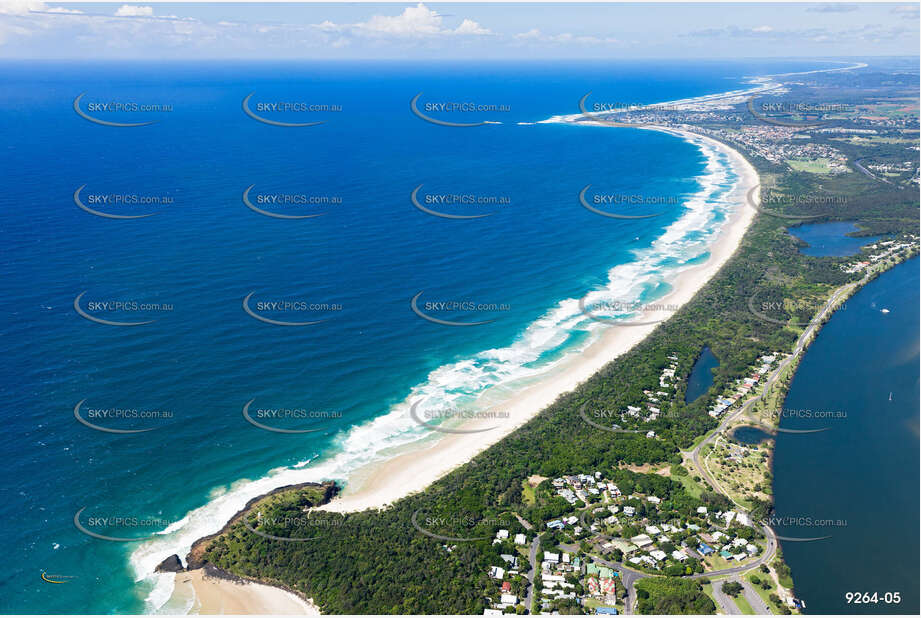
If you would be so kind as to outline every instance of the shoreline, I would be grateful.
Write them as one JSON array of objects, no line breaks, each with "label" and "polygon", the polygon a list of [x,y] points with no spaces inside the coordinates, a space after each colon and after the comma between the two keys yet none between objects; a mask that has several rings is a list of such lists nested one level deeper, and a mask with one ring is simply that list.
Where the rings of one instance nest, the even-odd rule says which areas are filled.
[{"label": "shoreline", "polygon": [[[562,395],[573,390],[607,364],[628,351],[658,327],[657,323],[625,327],[610,326],[599,338],[563,368],[516,393],[501,406],[510,416],[499,424],[493,419],[469,420],[453,430],[467,433],[444,433],[441,438],[383,461],[369,464],[355,470],[348,485],[342,493],[320,509],[335,512],[348,512],[383,508],[404,497],[420,491],[496,443],[532,418]],[[737,250],[756,213],[745,202],[746,193],[761,182],[756,170],[740,152],[717,140],[691,131],[661,126],[648,126],[641,129],[668,133],[692,142],[701,141],[726,154],[739,177],[731,197],[736,208],[723,223],[715,241],[710,246],[707,262],[682,269],[672,284],[672,290],[654,303],[681,308],[712,278]]]},{"label": "shoreline", "polygon": [[[496,443],[533,418],[562,395],[569,392],[647,337],[656,327],[693,298],[736,252],[757,212],[746,203],[746,194],[761,182],[757,171],[743,155],[725,143],[684,128],[649,125],[638,129],[664,132],[694,144],[703,143],[726,155],[730,166],[738,177],[731,193],[725,199],[730,202],[730,210],[707,250],[708,256],[705,262],[680,269],[669,283],[673,289],[653,304],[669,306],[670,316],[655,322],[627,327],[610,326],[583,351],[538,381],[515,392],[503,405],[509,416],[497,425],[495,419],[469,420],[441,436],[431,435],[401,447],[403,451],[386,460],[370,463],[351,471],[347,487],[330,502],[316,508],[333,512],[348,512],[384,508],[402,498],[422,490]],[[244,586],[230,579],[207,577],[198,570],[178,572],[168,601],[163,607],[195,614],[234,613],[288,613],[319,615],[319,610],[307,598],[282,588],[252,580]],[[567,124],[606,126],[601,122],[558,122]],[[194,545],[214,534],[196,540]],[[488,397],[478,398],[478,404]]]},{"label": "shoreline", "polygon": [[213,567],[177,572],[174,590],[168,606],[183,608],[190,614],[210,615],[229,614],[308,615],[319,616],[320,612],[311,600],[289,590],[255,580],[233,576]]}]

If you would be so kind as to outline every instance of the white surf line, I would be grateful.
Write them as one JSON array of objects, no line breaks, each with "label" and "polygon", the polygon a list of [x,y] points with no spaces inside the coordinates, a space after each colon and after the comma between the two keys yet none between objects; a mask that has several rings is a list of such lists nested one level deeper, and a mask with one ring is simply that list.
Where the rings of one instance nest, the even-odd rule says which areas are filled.
[{"label": "white surf line", "polygon": [[[769,78],[852,70],[868,67],[867,63],[857,62],[844,67],[837,67],[798,72],[752,76],[742,76],[751,84],[757,83],[760,85],[747,89],[729,91],[696,97],[634,106],[622,109],[554,116],[538,123],[572,122],[575,118],[594,117],[667,106],[673,107],[705,104],[750,96],[783,87],[781,83],[774,82]],[[825,62],[844,63],[841,61],[821,61]]]},{"label": "white surf line", "polygon": [[[842,71],[864,68],[870,65],[866,63],[857,62],[850,66],[822,69],[800,72],[794,72],[777,74],[773,74],[762,76],[763,77],[778,77],[796,75],[802,75],[816,73]],[[821,61],[824,62],[831,62],[839,64],[848,64],[841,61]]]}]

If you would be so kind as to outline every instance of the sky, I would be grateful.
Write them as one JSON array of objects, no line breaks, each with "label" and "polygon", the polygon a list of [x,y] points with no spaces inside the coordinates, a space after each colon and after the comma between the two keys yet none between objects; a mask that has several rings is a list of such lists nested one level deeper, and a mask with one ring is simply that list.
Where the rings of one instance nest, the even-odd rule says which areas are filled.
[{"label": "sky", "polygon": [[0,0],[0,59],[314,59],[556,59],[579,58],[633,59],[740,58],[808,58],[918,55],[919,43],[919,4],[857,3],[486,3],[428,2],[386,3],[190,3],[162,2],[122,3],[47,2],[31,0]]}]

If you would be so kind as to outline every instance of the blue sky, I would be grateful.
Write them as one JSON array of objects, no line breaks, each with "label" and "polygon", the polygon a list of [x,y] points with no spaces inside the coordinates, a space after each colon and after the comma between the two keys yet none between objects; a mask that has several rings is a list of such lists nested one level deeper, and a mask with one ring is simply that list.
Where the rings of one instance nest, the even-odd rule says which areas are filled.
[{"label": "blue sky", "polygon": [[447,58],[460,59],[517,58],[691,58],[834,57],[917,55],[919,46],[919,4],[791,3],[647,3],[643,4],[467,3],[288,3],[266,4],[234,3],[79,3],[25,0],[0,0],[0,58],[132,59],[217,58],[284,59]]}]

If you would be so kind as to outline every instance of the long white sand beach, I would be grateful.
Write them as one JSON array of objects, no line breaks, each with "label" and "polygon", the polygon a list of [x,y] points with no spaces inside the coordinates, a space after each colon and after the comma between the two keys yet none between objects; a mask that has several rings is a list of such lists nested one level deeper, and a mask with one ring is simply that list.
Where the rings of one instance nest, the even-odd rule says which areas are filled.
[{"label": "long white sand beach", "polygon": [[[521,391],[502,403],[501,409],[510,416],[498,423],[495,419],[477,419],[466,422],[459,428],[468,431],[494,427],[490,430],[474,433],[445,433],[441,438],[425,447],[401,454],[383,462],[372,464],[356,471],[342,495],[322,508],[332,511],[344,512],[383,507],[409,494],[420,491],[458,466],[468,461],[532,418],[561,395],[574,389],[608,363],[629,350],[655,329],[656,323],[625,327],[613,326],[582,354],[540,382]],[[714,276],[736,250],[756,212],[745,203],[747,191],[759,184],[758,175],[750,163],[738,152],[722,143],[705,136],[678,129],[650,126],[642,129],[663,131],[691,140],[703,141],[726,154],[739,178],[731,198],[735,208],[711,246],[709,259],[704,263],[683,269],[672,283],[672,291],[656,303],[673,309],[684,305]]]},{"label": "long white sand beach", "polygon": [[[353,472],[343,493],[321,509],[346,512],[383,508],[403,497],[422,490],[455,468],[462,465],[528,421],[563,394],[571,391],[607,364],[629,350],[653,331],[664,315],[651,316],[653,323],[633,326],[611,326],[580,354],[562,363],[539,381],[510,394],[492,395],[487,391],[480,403],[482,408],[499,408],[508,416],[500,420],[489,418],[470,420],[455,428],[467,431],[492,428],[488,431],[470,433],[434,433],[423,441],[409,444],[391,458],[368,465]],[[659,306],[667,306],[669,314],[689,301],[719,270],[737,249],[756,212],[746,204],[746,194],[760,182],[756,171],[740,153],[718,141],[689,131],[666,127],[646,126],[641,129],[663,131],[693,142],[703,142],[725,154],[738,179],[730,196],[731,212],[708,247],[709,257],[705,262],[677,270],[669,293],[655,302]],[[259,584],[242,584],[206,576],[200,570],[177,574],[169,606],[176,607],[185,600],[190,613],[215,614],[319,614],[318,609],[299,597],[281,589]],[[578,124],[597,124],[583,121]]]}]

